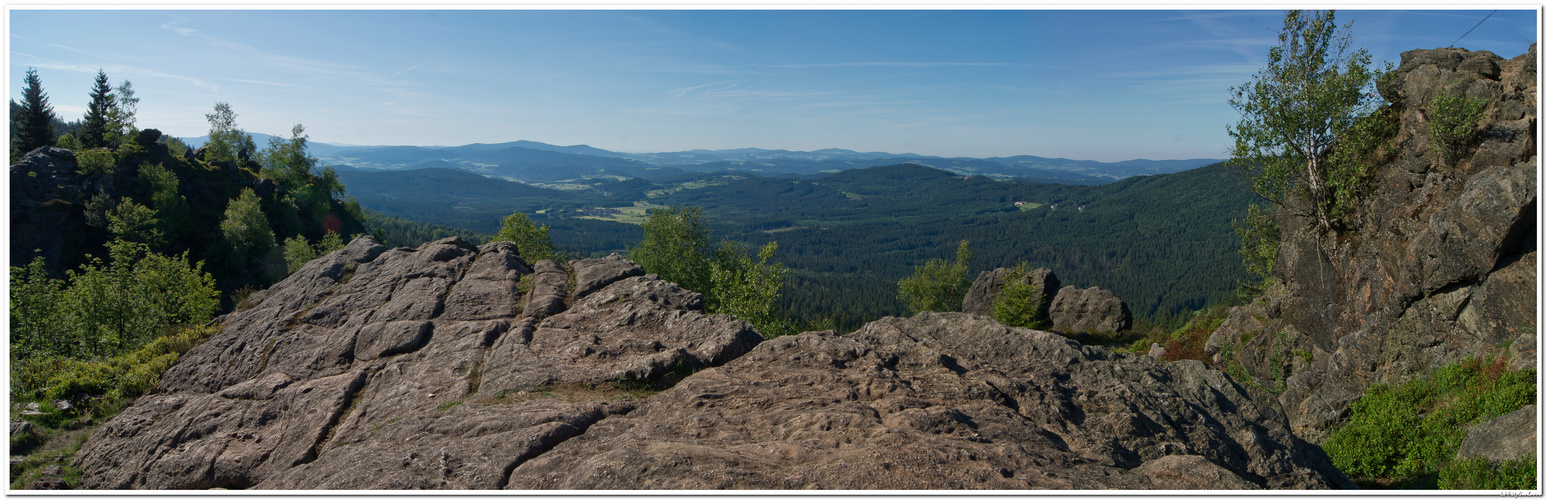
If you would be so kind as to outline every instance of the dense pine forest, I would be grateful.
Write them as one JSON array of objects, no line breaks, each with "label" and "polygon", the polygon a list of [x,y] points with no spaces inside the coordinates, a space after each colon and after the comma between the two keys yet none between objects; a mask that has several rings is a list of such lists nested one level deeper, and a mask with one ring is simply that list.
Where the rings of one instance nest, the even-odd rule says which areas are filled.
[{"label": "dense pine forest", "polygon": [[567,254],[580,256],[629,251],[642,236],[637,225],[587,218],[599,208],[699,206],[714,237],[757,247],[772,241],[780,244],[773,261],[790,268],[782,301],[788,317],[800,324],[829,324],[846,330],[882,316],[909,313],[897,296],[897,281],[929,259],[949,257],[960,240],[968,240],[975,258],[969,264],[971,273],[1022,263],[1051,268],[1068,284],[1105,287],[1121,296],[1141,318],[1164,321],[1229,298],[1247,275],[1238,254],[1240,241],[1230,227],[1256,199],[1229,167],[1219,164],[1173,174],[1136,177],[1098,186],[1055,184],[959,175],[932,168],[905,164],[807,176],[765,177],[746,172],[687,174],[655,180],[596,181],[578,190],[546,189],[450,169],[391,171],[340,170],[340,174],[361,204],[386,215],[485,233],[497,231],[501,217],[517,211],[550,228],[554,243]]}]

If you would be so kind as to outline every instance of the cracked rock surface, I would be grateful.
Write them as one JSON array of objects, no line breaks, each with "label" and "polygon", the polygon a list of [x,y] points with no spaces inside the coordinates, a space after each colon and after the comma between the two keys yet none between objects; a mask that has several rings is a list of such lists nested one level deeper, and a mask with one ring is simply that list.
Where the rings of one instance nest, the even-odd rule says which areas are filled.
[{"label": "cracked rock surface", "polygon": [[508,489],[974,489],[978,488],[1183,489],[1339,488],[1351,486],[1320,449],[1293,436],[1270,398],[1251,394],[1222,373],[1197,362],[1158,363],[1147,356],[1120,355],[1100,347],[1086,347],[1055,334],[1005,326],[979,316],[957,313],[922,313],[910,319],[883,318],[847,335],[816,331],[769,340],[731,363],[697,373],[647,400],[628,415],[602,420],[587,431],[514,469]]},{"label": "cracked rock surface", "polygon": [[[262,295],[256,307],[223,317],[224,330],[185,354],[153,391],[98,428],[76,456],[84,487],[98,489],[626,489],[699,488],[833,489],[1076,488],[1084,489],[1334,488],[1351,486],[1316,447],[1293,437],[1276,402],[1197,362],[1158,363],[1150,357],[1120,355],[1045,332],[1006,327],[978,315],[925,313],[909,319],[883,318],[854,333],[811,332],[765,341],[748,323],[702,312],[701,296],[648,274],[621,257],[527,264],[510,242],[475,247],[454,237],[410,248],[387,249],[364,236],[308,265]],[[639,381],[672,381],[676,385],[652,395]]]},{"label": "cracked rock surface", "polygon": [[[500,488],[513,468],[605,418],[632,411],[638,403],[612,383],[625,377],[650,378],[678,369],[696,369],[730,360],[763,340],[748,324],[721,315],[703,315],[699,295],[648,275],[622,258],[579,260],[566,267],[547,260],[528,265],[511,242],[475,246],[453,237],[412,248],[387,249],[363,236],[342,249],[315,260],[263,294],[258,306],[225,317],[225,329],[189,352],[165,374],[157,389],[99,428],[77,456],[85,488],[197,489],[201,488],[345,489]],[[570,308],[570,273],[582,276],[590,294]],[[531,275],[531,293],[521,290],[521,277]]]}]

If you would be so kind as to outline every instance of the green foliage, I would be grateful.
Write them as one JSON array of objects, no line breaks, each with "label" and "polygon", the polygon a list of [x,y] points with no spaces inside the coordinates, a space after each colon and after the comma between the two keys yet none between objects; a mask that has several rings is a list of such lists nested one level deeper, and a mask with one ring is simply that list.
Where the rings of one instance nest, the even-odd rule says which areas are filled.
[{"label": "green foliage", "polygon": [[250,188],[244,188],[238,197],[230,201],[224,213],[224,219],[220,225],[222,233],[238,261],[247,262],[254,256],[262,256],[275,246],[275,238],[255,192]]},{"label": "green foliage", "polygon": [[111,103],[106,116],[106,131],[105,136],[109,144],[122,142],[137,131],[135,124],[136,120],[137,104],[140,100],[135,95],[131,82],[125,80],[113,90]]},{"label": "green foliage", "polygon": [[150,191],[150,201],[160,219],[159,229],[169,241],[176,241],[186,228],[191,210],[186,198],[179,193],[179,180],[175,174],[158,163],[153,165],[148,163],[140,166],[138,176],[139,184]]},{"label": "green foliage", "polygon": [[644,239],[630,251],[630,258],[644,269],[689,290],[703,294],[706,310],[711,313],[723,313],[754,324],[766,336],[771,337],[793,332],[793,324],[778,317],[779,298],[786,272],[782,265],[768,263],[778,248],[772,241],[761,248],[758,262],[752,262],[744,245],[727,241],[715,245],[711,243],[709,231],[702,221],[702,210],[695,207],[678,206],[673,208],[652,210],[644,226]]},{"label": "green foliage", "polygon": [[1535,370],[1505,370],[1506,357],[1494,358],[1477,358],[1440,368],[1428,376],[1397,385],[1379,385],[1371,387],[1362,398],[1350,405],[1350,420],[1332,434],[1323,445],[1334,464],[1351,477],[1402,483],[1426,482],[1450,467],[1448,485],[1468,484],[1476,465],[1451,464],[1469,425],[1510,412],[1536,400]]},{"label": "green foliage", "polygon": [[971,283],[967,278],[967,262],[972,257],[967,240],[962,240],[958,245],[955,262],[948,262],[942,259],[932,259],[923,266],[916,268],[913,275],[898,281],[898,296],[915,313],[925,311],[948,311],[959,310],[962,301]]},{"label": "green foliage", "polygon": [[139,204],[126,198],[111,212],[107,214],[108,228],[115,238],[131,242],[140,243],[152,246],[159,246],[165,243],[164,234],[157,228],[160,223],[157,217],[157,211]]},{"label": "green foliage", "polygon": [[[178,357],[209,336],[219,331],[217,326],[190,326],[157,338],[134,350],[107,358],[91,361],[58,357],[36,358],[11,365],[12,401],[34,400],[39,402],[43,415],[22,416],[34,424],[29,432],[12,438],[12,489],[25,488],[40,476],[41,469],[51,464],[65,468],[65,482],[72,486],[79,486],[79,472],[71,467],[75,454],[91,433],[91,426],[112,417],[135,398],[153,389],[164,371],[172,365]],[[70,410],[61,410],[53,405],[53,400],[68,400],[77,402]]]},{"label": "green foliage", "polygon": [[684,288],[706,294],[712,289],[710,264],[714,248],[709,237],[709,230],[702,220],[702,210],[696,207],[676,206],[670,208],[652,210],[647,221],[643,224],[644,238],[639,244],[630,250],[628,257],[644,269]]},{"label": "green foliage", "polygon": [[1258,291],[1264,289],[1274,278],[1274,268],[1281,238],[1278,222],[1273,212],[1259,205],[1249,205],[1247,209],[1247,215],[1243,220],[1232,221],[1232,226],[1241,240],[1240,256],[1247,271],[1257,278],[1257,282],[1243,286]]},{"label": "green foliage", "polygon": [[1429,123],[1428,127],[1434,140],[1430,142],[1430,149],[1439,154],[1449,163],[1455,163],[1466,149],[1473,145],[1480,132],[1478,124],[1487,105],[1487,100],[1482,98],[1466,98],[1451,88],[1443,91],[1431,98],[1426,116]]},{"label": "green foliage", "polygon": [[1235,140],[1231,162],[1246,173],[1255,192],[1279,205],[1292,190],[1307,201],[1324,228],[1332,228],[1337,191],[1353,192],[1358,184],[1358,171],[1349,164],[1332,165],[1333,148],[1340,138],[1349,135],[1360,118],[1371,113],[1371,106],[1381,98],[1372,85],[1380,73],[1369,69],[1371,57],[1364,48],[1348,52],[1352,37],[1347,26],[1338,30],[1332,11],[1315,12],[1308,17],[1297,9],[1287,13],[1278,45],[1270,49],[1268,66],[1241,87],[1232,87],[1230,102],[1244,117],[1227,131]]},{"label": "green foliage", "polygon": [[95,148],[76,151],[77,171],[82,175],[94,175],[111,173],[115,171],[117,158],[110,149],[103,148]]},{"label": "green foliage", "polygon": [[109,244],[110,260],[107,265],[94,258],[78,270],[68,271],[66,281],[48,279],[43,273],[41,258],[23,268],[11,268],[12,362],[53,357],[85,359],[114,355],[136,347],[176,326],[208,322],[219,304],[212,276],[202,272],[200,264],[190,265],[185,257],[169,257],[152,252],[143,244],[117,240]]},{"label": "green foliage", "polygon": [[1531,490],[1536,488],[1536,458],[1532,456],[1519,460],[1513,460],[1494,463],[1489,460],[1480,458],[1463,460],[1455,460],[1439,469],[1437,480],[1437,488],[1448,490]]},{"label": "green foliage", "polygon": [[287,266],[287,274],[293,274],[310,261],[320,256],[341,248],[345,245],[340,235],[336,232],[328,232],[324,237],[314,245],[308,243],[304,236],[298,235],[284,241],[283,250],[284,256]]},{"label": "green foliage", "polygon": [[307,138],[303,124],[295,124],[292,129],[292,136],[288,141],[275,137],[271,138],[268,147],[258,153],[257,159],[262,168],[261,175],[274,179],[287,188],[301,214],[314,221],[321,220],[330,211],[332,198],[343,194],[344,187],[332,167],[317,168],[318,160],[307,153]]},{"label": "green foliage", "polygon": [[1040,289],[1040,284],[1032,283],[1027,278],[1031,271],[1030,266],[1022,261],[1006,275],[998,296],[993,305],[994,320],[1006,325],[1043,330],[1050,329],[1052,324],[1048,314],[1052,298],[1056,291],[1044,291]]},{"label": "green foliage", "polygon": [[83,126],[78,136],[81,143],[87,148],[107,147],[111,146],[108,136],[108,115],[114,99],[107,75],[100,69],[95,78]]},{"label": "green foliage", "polygon": [[426,242],[433,241],[452,236],[456,236],[475,244],[481,244],[492,239],[490,235],[467,230],[388,216],[369,210],[364,210],[362,220],[367,231],[381,243],[389,247],[416,247]]},{"label": "green foliage", "polygon": [[532,262],[551,259],[555,260],[559,259],[549,234],[549,226],[545,225],[540,227],[534,224],[524,213],[516,212],[504,218],[500,230],[491,241],[509,241],[514,242],[525,260]]},{"label": "green foliage", "polygon": [[748,255],[745,246],[732,242],[722,242],[711,265],[712,300],[708,308],[711,312],[722,313],[750,322],[767,338],[794,333],[794,324],[779,317],[779,299],[787,271],[782,265],[768,263],[779,247],[776,242],[767,243],[758,251],[758,261],[754,262]]},{"label": "green foliage", "polygon": [[75,138],[73,134],[65,134],[55,139],[54,146],[59,148],[68,149],[72,151],[82,151],[85,149],[81,143]]},{"label": "green foliage", "polygon": [[11,160],[13,164],[27,153],[36,148],[53,144],[55,135],[52,123],[55,119],[53,108],[49,103],[47,94],[43,91],[40,78],[35,68],[29,67],[24,75],[23,100],[20,106],[13,111],[11,118],[11,128],[13,135],[11,139]]},{"label": "green foliage", "polygon": [[293,274],[308,262],[316,258],[318,254],[315,249],[311,246],[304,236],[298,235],[284,241],[283,250],[284,256],[287,266],[287,273]]},{"label": "green foliage", "polygon": [[[1394,109],[1388,106],[1354,118],[1339,134],[1338,144],[1328,159],[1326,182],[1330,200],[1325,208],[1331,217],[1344,221],[1358,200],[1363,198],[1376,167],[1393,159],[1397,150],[1391,140],[1397,133],[1400,123],[1400,115]],[[1386,69],[1381,75],[1391,71],[1389,62]]]},{"label": "green foliage", "polygon": [[209,162],[222,161],[237,161],[241,151],[255,152],[257,149],[250,135],[237,128],[236,123],[236,115],[231,109],[228,103],[222,102],[217,102],[212,113],[205,115],[207,120],[210,124],[209,137],[205,145],[205,152],[204,159]]},{"label": "green foliage", "polygon": [[168,149],[170,153],[176,156],[184,156],[192,150],[188,146],[188,145],[178,138],[167,135],[163,135],[160,140]]}]

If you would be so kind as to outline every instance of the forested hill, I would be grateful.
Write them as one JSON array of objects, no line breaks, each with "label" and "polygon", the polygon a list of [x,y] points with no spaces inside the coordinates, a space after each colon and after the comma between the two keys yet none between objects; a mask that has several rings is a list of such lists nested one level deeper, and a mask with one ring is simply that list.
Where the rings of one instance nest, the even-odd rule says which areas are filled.
[{"label": "forested hill", "polygon": [[717,233],[756,244],[779,241],[778,260],[793,269],[784,300],[796,316],[834,318],[841,327],[887,315],[904,315],[907,311],[896,297],[896,282],[931,258],[951,258],[959,240],[968,240],[974,255],[971,274],[1020,262],[1054,269],[1067,285],[1104,287],[1116,293],[1141,317],[1164,316],[1194,310],[1229,295],[1247,276],[1238,256],[1239,240],[1230,225],[1257,199],[1224,163],[1173,174],[1135,177],[1104,186],[1074,186],[965,177],[914,165],[857,169],[814,180],[748,178],[725,185],[678,191],[651,202],[701,206]]},{"label": "forested hill", "polygon": [[1051,184],[963,175],[919,165],[907,164],[849,170],[814,178],[774,178],[745,174],[701,174],[668,180],[598,181],[573,191],[545,189],[456,170],[436,169],[376,172],[342,168],[339,175],[364,207],[392,216],[493,234],[504,216],[519,211],[552,228],[551,235],[560,249],[579,255],[625,250],[640,241],[638,225],[586,218],[590,207],[643,211],[639,206],[700,206],[715,236],[757,245],[778,241],[776,260],[792,269],[783,299],[790,314],[807,320],[834,319],[836,326],[851,328],[878,317],[908,313],[896,295],[896,282],[931,258],[951,258],[959,240],[968,240],[974,255],[971,274],[1020,262],[1054,269],[1068,285],[1107,287],[1127,302],[1137,316],[1154,318],[1196,310],[1231,293],[1246,276],[1238,255],[1239,241],[1231,226],[1255,199],[1229,167],[1219,164],[1172,174],[1135,177],[1099,186]]}]

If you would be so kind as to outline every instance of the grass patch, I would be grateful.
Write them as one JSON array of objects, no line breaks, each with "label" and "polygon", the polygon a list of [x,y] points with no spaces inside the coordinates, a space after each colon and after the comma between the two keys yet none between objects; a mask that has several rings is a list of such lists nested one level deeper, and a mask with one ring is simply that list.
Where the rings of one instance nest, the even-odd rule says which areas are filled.
[{"label": "grass patch", "polygon": [[[25,420],[30,426],[29,430],[11,438],[11,455],[18,459],[11,467],[12,489],[30,488],[33,482],[48,475],[50,481],[62,481],[64,486],[73,488],[79,484],[80,472],[69,465],[80,447],[98,425],[117,414],[137,397],[154,388],[163,372],[192,347],[219,330],[218,326],[185,328],[157,338],[128,353],[97,360],[58,358],[32,359],[12,366],[12,420]],[[22,414],[20,409],[29,407],[36,402],[38,414]],[[46,474],[54,466],[59,467],[60,474]],[[60,406],[55,401],[69,402]]]},{"label": "grass patch", "polygon": [[643,201],[636,201],[633,207],[610,207],[605,210],[617,212],[604,215],[584,215],[577,218],[584,219],[600,220],[618,222],[642,226],[649,217],[648,212],[653,209],[663,209],[667,206],[653,204]]},{"label": "grass patch", "polygon": [[1129,352],[1144,353],[1149,351],[1151,344],[1158,343],[1166,350],[1161,361],[1175,361],[1185,359],[1192,359],[1212,364],[1204,349],[1209,338],[1228,317],[1229,307],[1225,305],[1218,305],[1207,310],[1199,311],[1182,326],[1168,332],[1158,328],[1152,329],[1130,345]]},{"label": "grass patch", "polygon": [[1501,355],[1493,358],[1477,358],[1440,368],[1428,376],[1402,384],[1372,386],[1362,398],[1350,406],[1350,420],[1331,435],[1323,445],[1336,466],[1364,486],[1398,488],[1472,488],[1504,484],[1535,485],[1535,461],[1528,468],[1521,464],[1489,464],[1454,459],[1468,426],[1518,409],[1536,400],[1535,370],[1505,370],[1506,357]]}]

